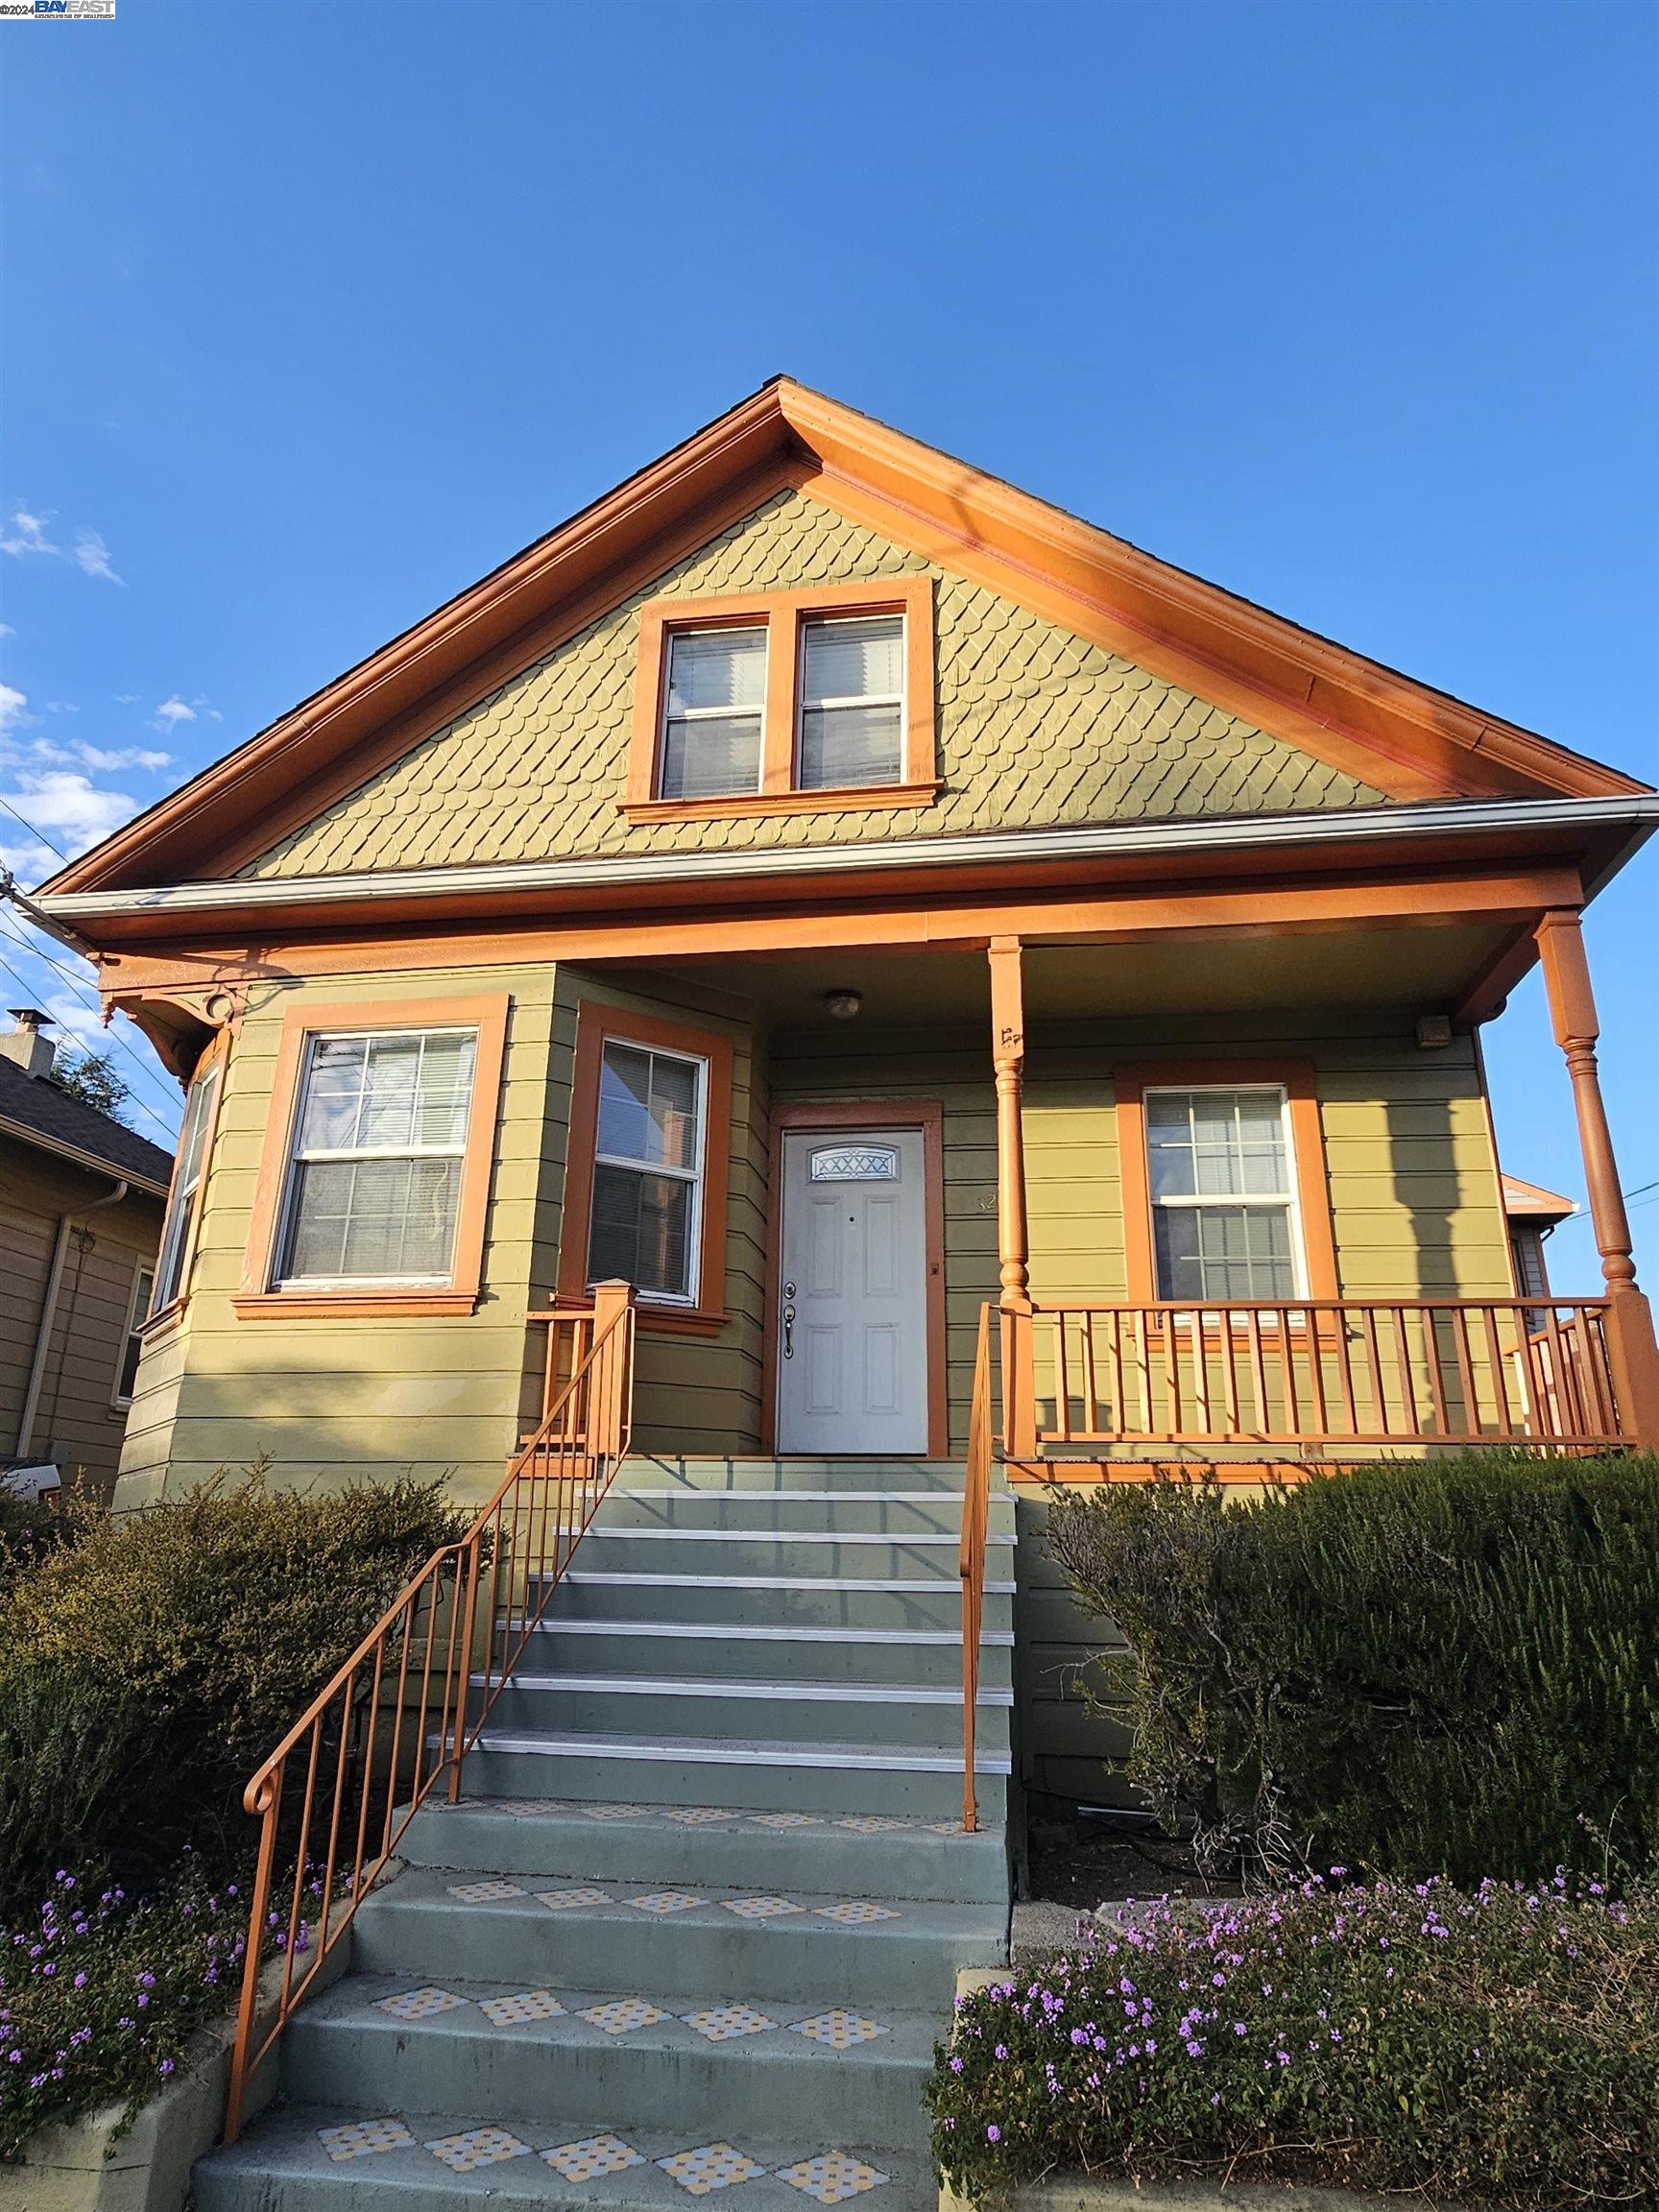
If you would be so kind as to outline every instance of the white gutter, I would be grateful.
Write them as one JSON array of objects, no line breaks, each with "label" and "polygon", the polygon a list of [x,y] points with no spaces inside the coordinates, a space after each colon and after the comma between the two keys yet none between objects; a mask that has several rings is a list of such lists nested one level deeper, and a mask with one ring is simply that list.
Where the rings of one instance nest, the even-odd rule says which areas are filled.
[{"label": "white gutter", "polygon": [[1521,830],[1624,828],[1643,835],[1659,824],[1659,793],[1598,799],[1514,800],[1417,804],[1332,812],[877,840],[856,844],[704,854],[650,854],[527,863],[495,863],[326,876],[225,879],[116,891],[61,894],[40,898],[40,908],[56,920],[95,922],[108,917],[249,909],[300,902],[346,906],[397,897],[484,896],[515,891],[553,894],[658,884],[668,890],[728,880],[756,881],[831,871],[841,875],[957,866],[1155,857],[1177,861],[1214,854],[1360,844],[1382,847],[1415,837]]},{"label": "white gutter", "polygon": [[[33,1356],[17,1433],[15,1451],[17,1457],[28,1457],[44,1379],[69,1238],[75,1228],[75,1215],[67,1213],[60,1217],[38,1320]],[[83,1216],[120,1203],[129,1192],[130,1181],[119,1178],[110,1193],[78,1210]]]}]

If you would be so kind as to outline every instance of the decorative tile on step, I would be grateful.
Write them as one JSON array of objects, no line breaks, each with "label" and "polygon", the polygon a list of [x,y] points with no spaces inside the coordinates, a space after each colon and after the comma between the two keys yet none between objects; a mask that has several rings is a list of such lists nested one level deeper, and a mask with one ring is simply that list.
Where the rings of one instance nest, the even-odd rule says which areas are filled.
[{"label": "decorative tile on step", "polygon": [[541,2153],[542,2160],[571,2182],[585,2182],[610,2176],[645,2162],[643,2154],[613,2134],[601,2134],[550,2149]]},{"label": "decorative tile on step", "polygon": [[840,1816],[833,1822],[836,1827],[862,1835],[872,1835],[910,1829],[915,1823],[902,1817],[872,1815]]},{"label": "decorative tile on step", "polygon": [[778,2025],[773,2019],[749,2005],[734,2004],[705,2008],[683,2015],[685,2024],[711,2043],[772,2030]]},{"label": "decorative tile on step", "polygon": [[831,2206],[886,2183],[891,2176],[845,2152],[831,2152],[777,2171],[777,2177],[826,2205]]},{"label": "decorative tile on step", "polygon": [[685,1825],[704,1825],[731,1823],[742,1817],[737,1811],[716,1807],[693,1806],[666,1809],[664,1816],[671,1821]]},{"label": "decorative tile on step", "polygon": [[481,2000],[478,2008],[497,2027],[517,2026],[563,2015],[565,2009],[550,1990],[539,1989],[512,1995],[506,1995]]},{"label": "decorative tile on step", "polygon": [[500,2127],[486,2126],[428,2141],[424,2147],[454,2173],[463,2174],[530,2152],[532,2147]]},{"label": "decorative tile on step", "polygon": [[646,1816],[655,1809],[646,1805],[616,1803],[584,1804],[579,1808],[588,1817],[601,1821],[627,1821]]},{"label": "decorative tile on step", "polygon": [[815,1827],[822,1824],[824,1816],[793,1812],[776,1812],[747,1815],[752,1824],[777,1832],[785,1832],[804,1827]]},{"label": "decorative tile on step", "polygon": [[466,2005],[467,2000],[436,1986],[424,1986],[377,2001],[375,2008],[406,2022],[425,2019]]},{"label": "decorative tile on step", "polygon": [[760,2176],[767,2169],[729,2143],[717,2142],[660,2158],[655,2162],[683,2189],[693,2196],[701,2196]]},{"label": "decorative tile on step", "polygon": [[607,1891],[593,1887],[573,1887],[534,1892],[537,1899],[552,1911],[583,1909],[613,1902]]},{"label": "decorative tile on step", "polygon": [[383,2117],[318,2129],[318,2137],[331,2161],[339,2162],[412,2145],[416,2138],[402,2121],[394,2117]]},{"label": "decorative tile on step", "polygon": [[492,1902],[523,1897],[526,1893],[522,1887],[509,1881],[498,1879],[491,1879],[477,1882],[448,1887],[448,1894],[460,1901],[470,1904]]},{"label": "decorative tile on step", "polygon": [[656,1915],[668,1915],[699,1907],[709,1902],[705,1898],[683,1890],[664,1889],[651,1892],[626,1900],[633,1908]]},{"label": "decorative tile on step", "polygon": [[812,1909],[816,1915],[843,1926],[862,1926],[902,1916],[896,1909],[877,1904],[854,1900]]},{"label": "decorative tile on step", "polygon": [[822,2013],[791,2024],[791,2032],[838,2051],[846,2050],[888,2032],[886,2026],[841,2008],[833,2008]]},{"label": "decorative tile on step", "polygon": [[628,1997],[613,2000],[582,2009],[577,2016],[611,2035],[624,2034],[642,2027],[655,2025],[673,2017],[670,2013],[638,1997]]},{"label": "decorative tile on step", "polygon": [[724,1909],[737,1916],[749,1919],[768,1919],[804,1912],[806,1909],[785,1898],[775,1896],[753,1896],[741,1898],[723,1900]]}]

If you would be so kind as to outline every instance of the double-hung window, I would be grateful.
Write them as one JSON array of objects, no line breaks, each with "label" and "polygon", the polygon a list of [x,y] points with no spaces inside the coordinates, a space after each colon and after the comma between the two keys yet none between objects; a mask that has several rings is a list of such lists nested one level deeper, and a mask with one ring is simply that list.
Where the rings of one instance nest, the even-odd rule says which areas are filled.
[{"label": "double-hung window", "polygon": [[142,1328],[153,1302],[156,1271],[151,1264],[139,1263],[135,1269],[111,1399],[112,1406],[123,1407],[131,1406],[142,1345]]},{"label": "double-hung window", "polygon": [[166,1212],[154,1284],[151,1311],[158,1315],[181,1297],[193,1245],[221,1068],[217,1061],[199,1073],[191,1087],[180,1132],[180,1146]]},{"label": "double-hung window", "polygon": [[589,1284],[623,1279],[652,1299],[691,1305],[698,1293],[709,1064],[704,1060],[613,1040],[605,1042],[601,1063],[587,1273]]},{"label": "double-hung window", "polygon": [[306,1042],[273,1279],[278,1287],[371,1284],[442,1285],[450,1279],[478,1045],[477,1029],[459,1026],[310,1035]]},{"label": "double-hung window", "polygon": [[662,798],[695,800],[759,791],[768,640],[764,625],[724,629],[688,629],[670,634],[659,789]]},{"label": "double-hung window", "polygon": [[650,602],[641,612],[634,728],[623,809],[634,820],[662,820],[697,815],[926,805],[938,795],[934,757],[934,679],[931,585],[926,577],[909,576],[733,598]]},{"label": "double-hung window", "polygon": [[1156,1291],[1161,1300],[1287,1302],[1304,1295],[1300,1229],[1286,1095],[1282,1086],[1145,1090],[1144,1108]]},{"label": "double-hung window", "polygon": [[904,706],[904,621],[902,613],[860,617],[805,619],[802,625],[802,678],[796,781],[803,790],[888,785],[902,781]]}]

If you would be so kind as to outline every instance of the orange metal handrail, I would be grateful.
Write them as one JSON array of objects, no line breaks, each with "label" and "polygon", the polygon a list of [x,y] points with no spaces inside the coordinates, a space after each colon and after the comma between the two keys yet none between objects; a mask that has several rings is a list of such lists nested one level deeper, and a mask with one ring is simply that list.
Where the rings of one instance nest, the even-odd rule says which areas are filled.
[{"label": "orange metal handrail", "polygon": [[[459,1795],[463,1764],[628,1450],[631,1436],[635,1331],[633,1291],[607,1284],[596,1294],[588,1348],[535,1432],[463,1538],[434,1552],[250,1780],[243,1803],[261,1825],[226,2113],[225,2140],[236,2140],[252,2076],[271,2051],[420,1809],[445,1776],[451,1802]],[[261,1958],[278,1863],[293,1852],[292,1894],[284,1884],[286,1947],[273,2021],[259,2033]],[[296,1972],[307,1893],[319,1898],[309,1962]],[[480,1606],[486,1619],[481,1670],[474,1665]],[[284,1804],[291,1772],[297,1789]]]},{"label": "orange metal handrail", "polygon": [[994,1421],[991,1377],[992,1306],[981,1309],[970,1413],[959,1554],[961,1591],[964,1759],[964,1830],[976,1830],[976,1755],[975,1733]]},{"label": "orange metal handrail", "polygon": [[1632,1441],[1615,1394],[1606,1340],[1606,1300],[1413,1299],[1189,1303],[1069,1300],[1037,1303],[1031,1322],[1048,1418],[1032,1426],[1041,1446],[1264,1444],[1329,1447],[1491,1443],[1588,1451]]}]

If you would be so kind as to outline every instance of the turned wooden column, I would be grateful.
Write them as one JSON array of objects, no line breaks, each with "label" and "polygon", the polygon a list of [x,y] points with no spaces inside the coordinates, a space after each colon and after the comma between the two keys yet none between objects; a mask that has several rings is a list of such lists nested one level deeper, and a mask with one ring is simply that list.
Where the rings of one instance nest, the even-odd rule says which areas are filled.
[{"label": "turned wooden column", "polygon": [[1536,930],[1555,1040],[1563,1052],[1573,1086],[1591,1217],[1608,1300],[1606,1334],[1613,1385],[1624,1433],[1648,1449],[1659,1448],[1659,1358],[1650,1309],[1637,1284],[1632,1240],[1599,1081],[1597,1054],[1599,1022],[1577,911],[1564,908],[1546,913]]},{"label": "turned wooden column", "polygon": [[1004,1448],[1010,1458],[1030,1458],[1036,1451],[1032,1309],[1028,1286],[1028,1234],[1022,1113],[1024,1054],[1022,946],[1018,938],[992,939],[989,950],[998,1139],[998,1201],[1001,1368]]}]

